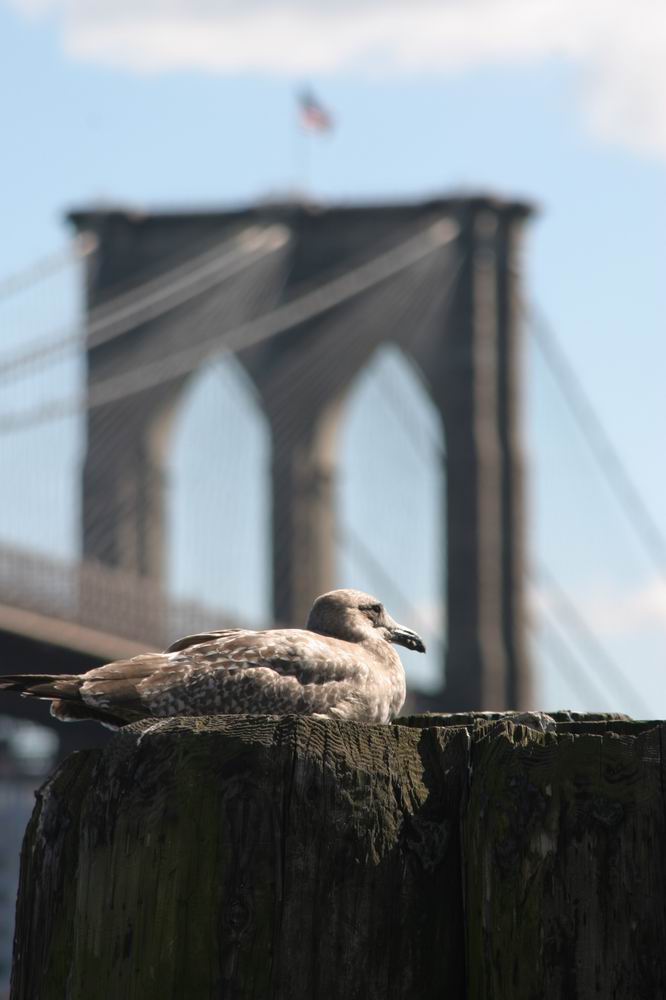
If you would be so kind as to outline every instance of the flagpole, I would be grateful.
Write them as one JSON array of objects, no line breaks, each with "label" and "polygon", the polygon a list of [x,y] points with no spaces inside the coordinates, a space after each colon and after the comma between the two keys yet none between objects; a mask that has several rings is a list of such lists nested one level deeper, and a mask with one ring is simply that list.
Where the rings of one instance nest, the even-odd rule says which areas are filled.
[{"label": "flagpole", "polygon": [[306,88],[297,95],[299,110],[294,137],[294,171],[296,188],[300,179],[302,186],[302,196],[306,200],[310,193],[312,144],[314,134],[330,131],[333,126],[333,118],[327,110],[316,98],[310,89]]},{"label": "flagpole", "polygon": [[296,194],[300,197],[306,198],[309,190],[309,179],[310,158],[309,135],[306,129],[302,127],[301,123],[297,120],[294,129],[293,178],[293,186]]},{"label": "flagpole", "polygon": [[302,180],[304,201],[308,199],[311,193],[312,169],[313,139],[313,135],[310,131],[303,130],[303,169]]}]

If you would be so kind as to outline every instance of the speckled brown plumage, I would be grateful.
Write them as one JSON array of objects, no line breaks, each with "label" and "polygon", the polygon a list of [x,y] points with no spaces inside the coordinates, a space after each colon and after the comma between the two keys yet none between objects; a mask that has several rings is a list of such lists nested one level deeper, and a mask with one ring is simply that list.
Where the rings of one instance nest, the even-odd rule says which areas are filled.
[{"label": "speckled brown plumage", "polygon": [[177,641],[163,653],[148,653],[93,669],[82,675],[18,675],[0,678],[0,689],[17,691],[26,696],[51,699],[51,714],[64,721],[91,719],[116,727],[138,719],[186,715],[246,714],[307,715],[385,723],[398,713],[405,699],[404,668],[391,642],[420,651],[425,650],[419,635],[395,623],[376,599],[356,590],[339,590],[320,596],[313,605],[306,628],[254,631],[238,629],[193,635]]}]

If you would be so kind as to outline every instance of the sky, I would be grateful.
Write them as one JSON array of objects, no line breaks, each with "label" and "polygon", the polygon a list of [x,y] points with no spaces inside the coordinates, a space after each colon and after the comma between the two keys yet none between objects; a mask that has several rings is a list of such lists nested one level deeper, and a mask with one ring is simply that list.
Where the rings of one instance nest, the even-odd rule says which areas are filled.
[{"label": "sky", "polygon": [[[666,417],[663,266],[666,224],[666,23],[661,5],[651,0],[438,0],[341,0],[337,3],[236,0],[0,0],[0,79],[3,107],[0,276],[19,271],[66,242],[65,210],[100,202],[143,208],[243,205],[304,190],[321,203],[427,198],[435,194],[486,191],[533,200],[540,210],[529,226],[524,259],[527,292],[549,321],[654,517],[666,534],[666,469],[660,447]],[[641,698],[624,697],[602,676],[599,693],[585,692],[542,634],[535,643],[540,705],[666,713],[666,584],[640,546],[600,477],[543,361],[529,342],[525,352],[525,432],[530,474],[530,549],[534,565],[545,565],[563,583]],[[372,377],[360,381],[341,443],[351,480],[363,457],[353,446],[355,422],[371,437]],[[295,92],[307,83],[336,119],[332,133],[305,139],[297,126]],[[432,412],[413,390],[413,373],[386,355],[377,378],[399,378],[425,433],[432,432]],[[409,582],[420,616],[436,622],[431,564],[424,544],[421,578],[413,568]],[[417,506],[420,521],[432,524],[441,483],[432,481],[395,501]],[[207,375],[186,417],[223,403]],[[553,595],[543,581],[530,587],[534,614],[555,605]],[[258,465],[266,458],[260,425],[253,429]],[[182,456],[191,454],[184,425],[178,431]],[[361,508],[343,497],[348,519]],[[180,552],[193,546],[183,528]],[[78,300],[70,288],[63,312]]]}]

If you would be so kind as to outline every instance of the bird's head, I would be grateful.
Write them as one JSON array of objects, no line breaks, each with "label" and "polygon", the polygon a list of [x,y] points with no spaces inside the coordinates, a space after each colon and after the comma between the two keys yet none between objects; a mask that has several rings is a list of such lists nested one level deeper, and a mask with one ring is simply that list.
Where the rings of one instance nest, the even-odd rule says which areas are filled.
[{"label": "bird's head", "polygon": [[311,631],[352,642],[359,642],[380,638],[419,652],[425,652],[425,646],[420,636],[415,632],[395,622],[376,598],[356,590],[341,589],[329,592],[317,598],[308,617],[307,628]]}]

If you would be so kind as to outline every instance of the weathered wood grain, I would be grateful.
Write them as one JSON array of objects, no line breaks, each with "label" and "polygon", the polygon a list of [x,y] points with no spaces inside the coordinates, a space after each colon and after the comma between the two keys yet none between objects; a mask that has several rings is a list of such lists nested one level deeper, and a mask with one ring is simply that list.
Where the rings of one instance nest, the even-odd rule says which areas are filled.
[{"label": "weathered wood grain", "polygon": [[464,818],[463,846],[466,893],[468,992],[469,1000],[593,1000],[657,1000],[666,996],[666,844],[663,748],[664,724],[632,727],[618,719],[621,733],[541,733],[505,722],[501,731],[480,740],[473,746],[471,790]]},{"label": "weathered wood grain", "polygon": [[609,716],[580,717],[570,713],[471,714],[414,717],[388,727],[292,718],[176,719],[127,727],[104,749],[71,756],[41,791],[23,848],[12,1000],[440,1000],[666,1000],[666,808],[664,762],[665,724]]},{"label": "weathered wood grain", "polygon": [[70,759],[43,789],[24,846],[12,1000],[130,1000],[219,998],[352,998],[459,997],[463,994],[464,959],[459,840],[460,797],[465,793],[470,743],[467,732],[366,726],[309,720],[224,718],[135,725],[121,732],[105,750]]}]

